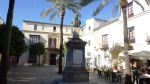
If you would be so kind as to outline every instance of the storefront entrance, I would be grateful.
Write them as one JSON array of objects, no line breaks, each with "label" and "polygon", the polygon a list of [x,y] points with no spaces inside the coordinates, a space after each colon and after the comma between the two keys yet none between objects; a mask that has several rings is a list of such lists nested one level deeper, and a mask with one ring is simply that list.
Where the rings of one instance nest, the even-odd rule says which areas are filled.
[{"label": "storefront entrance", "polygon": [[50,65],[56,65],[56,54],[55,53],[51,53],[50,56]]}]

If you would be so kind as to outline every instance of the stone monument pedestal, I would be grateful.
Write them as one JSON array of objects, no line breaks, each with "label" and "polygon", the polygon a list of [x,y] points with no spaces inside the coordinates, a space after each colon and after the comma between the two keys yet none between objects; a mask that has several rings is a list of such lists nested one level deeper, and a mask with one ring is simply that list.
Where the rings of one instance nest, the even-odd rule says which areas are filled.
[{"label": "stone monument pedestal", "polygon": [[89,82],[89,72],[85,69],[73,69],[65,68],[63,74],[63,80],[67,82]]},{"label": "stone monument pedestal", "polygon": [[63,72],[63,77],[64,81],[69,82],[89,82],[89,72],[86,70],[85,65],[85,48],[86,42],[82,41],[79,37],[74,37],[66,44],[67,46],[67,50],[68,48],[66,59],[66,66]]},{"label": "stone monument pedestal", "polygon": [[59,84],[99,84],[97,83],[93,83],[89,82],[89,72],[86,70],[85,65],[85,46],[87,42],[83,41],[79,38],[79,34],[80,28],[79,28],[81,23],[79,19],[78,21],[78,15],[76,12],[75,17],[76,18],[72,20],[73,27],[75,27],[74,30],[73,34],[73,38],[71,38],[71,40],[66,43],[67,49],[66,63],[66,67],[64,69],[63,74],[63,78],[59,79],[56,79],[56,83]]}]

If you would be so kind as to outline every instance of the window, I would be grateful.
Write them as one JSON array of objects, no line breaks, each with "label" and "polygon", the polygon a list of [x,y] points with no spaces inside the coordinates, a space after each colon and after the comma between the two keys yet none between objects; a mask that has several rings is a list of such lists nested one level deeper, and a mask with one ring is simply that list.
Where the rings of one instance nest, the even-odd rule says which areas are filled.
[{"label": "window", "polygon": [[66,26],[66,32],[68,32],[68,28]]},{"label": "window", "polygon": [[128,5],[128,18],[133,17],[134,16],[133,3],[134,2],[130,2]]},{"label": "window", "polygon": [[53,32],[56,32],[56,27],[54,25],[53,30]]},{"label": "window", "polygon": [[145,1],[149,7],[150,4],[150,0],[145,0]]},{"label": "window", "polygon": [[104,50],[104,58],[106,59],[108,56],[107,52],[108,51]]},{"label": "window", "polygon": [[90,39],[88,42],[88,46],[90,46]]},{"label": "window", "polygon": [[49,38],[49,47],[52,48],[56,48],[56,38]]},{"label": "window", "polygon": [[94,64],[96,67],[97,65],[97,57],[95,57]]},{"label": "window", "polygon": [[[40,35],[30,35],[30,45],[31,45],[40,41]],[[37,55],[34,54],[29,51],[29,63],[36,63],[37,59]]]},{"label": "window", "polygon": [[108,46],[108,34],[104,34],[106,35],[102,35],[102,47],[107,48]]},{"label": "window", "polygon": [[34,30],[37,30],[37,24],[34,25]]},{"label": "window", "polygon": [[89,32],[91,30],[91,26],[89,26]]},{"label": "window", "polygon": [[44,24],[42,27],[42,30],[44,30]]},{"label": "window", "polygon": [[129,33],[129,43],[135,43],[135,35],[134,26],[129,28],[128,27]]},{"label": "window", "polygon": [[37,55],[33,54],[29,51],[29,63],[36,63],[37,59]]},{"label": "window", "polygon": [[30,35],[30,45],[31,45],[40,41],[40,35]]},{"label": "window", "polygon": [[73,35],[73,28],[71,28],[71,32]]}]

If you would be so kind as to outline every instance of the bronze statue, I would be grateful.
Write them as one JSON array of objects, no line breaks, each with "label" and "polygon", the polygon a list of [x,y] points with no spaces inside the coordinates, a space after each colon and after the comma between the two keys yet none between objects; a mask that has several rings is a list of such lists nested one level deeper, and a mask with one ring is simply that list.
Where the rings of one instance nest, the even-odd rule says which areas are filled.
[{"label": "bronze statue", "polygon": [[74,18],[71,22],[73,26],[77,28],[80,27],[81,22],[82,21],[78,20],[78,14],[76,12],[74,15]]},{"label": "bronze statue", "polygon": [[74,28],[73,29],[73,38],[79,38],[79,36],[80,28],[77,27],[80,27],[81,22],[82,21],[78,20],[78,14],[76,12],[74,15],[74,18],[71,22]]}]

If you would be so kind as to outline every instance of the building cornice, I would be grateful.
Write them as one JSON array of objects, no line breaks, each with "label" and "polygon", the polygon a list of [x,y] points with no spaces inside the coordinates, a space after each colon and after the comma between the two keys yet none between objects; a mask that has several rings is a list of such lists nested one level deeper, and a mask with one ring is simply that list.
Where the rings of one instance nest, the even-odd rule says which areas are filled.
[{"label": "building cornice", "polygon": [[[55,34],[60,35],[60,33],[48,32],[36,31],[24,30],[21,31],[23,32],[30,33],[34,33],[39,34],[37,33],[44,34]],[[72,34],[67,34],[63,33],[63,35],[72,36]]]},{"label": "building cornice", "polygon": [[98,18],[94,18],[95,20],[102,21],[108,21],[106,20],[100,19]]},{"label": "building cornice", "polygon": [[99,26],[100,27],[94,28],[93,32],[94,31],[96,31],[104,27],[113,23],[120,20],[118,19],[120,18],[113,18],[115,19],[111,19],[104,23]]},{"label": "building cornice", "polygon": [[[150,13],[150,9],[148,10],[147,10],[137,14],[130,18],[127,18],[127,21],[134,19],[147,14]],[[123,20],[122,20],[120,21],[119,22],[119,23],[123,23]]]},{"label": "building cornice", "polygon": [[[42,22],[33,21],[23,20],[23,22],[26,22],[39,24],[52,25],[59,25],[57,26],[61,25],[59,24],[48,23]],[[62,26],[73,27],[70,25],[64,25]]]}]

